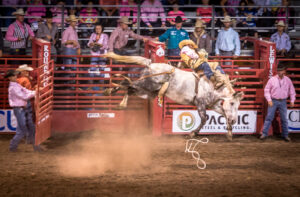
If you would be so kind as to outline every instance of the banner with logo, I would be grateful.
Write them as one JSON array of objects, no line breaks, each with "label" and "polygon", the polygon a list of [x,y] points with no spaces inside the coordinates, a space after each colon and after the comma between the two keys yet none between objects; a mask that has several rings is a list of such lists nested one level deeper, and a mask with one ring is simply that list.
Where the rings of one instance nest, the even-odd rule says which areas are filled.
[{"label": "banner with logo", "polygon": [[[201,119],[198,114],[197,110],[173,110],[172,132],[177,133],[188,133],[192,131],[198,127],[201,123]],[[233,126],[233,133],[256,133],[256,129],[257,113],[256,111],[238,111],[238,115],[237,122]],[[207,121],[203,128],[202,128],[200,132],[205,133],[227,133],[226,126],[226,122],[225,117],[213,111],[207,111]]]},{"label": "banner with logo", "polygon": [[290,132],[300,132],[300,110],[288,110],[287,116],[288,122],[288,128]]},{"label": "banner with logo", "polygon": [[14,115],[13,110],[0,110],[0,133],[3,132],[14,132],[16,131],[17,123],[16,119]]}]

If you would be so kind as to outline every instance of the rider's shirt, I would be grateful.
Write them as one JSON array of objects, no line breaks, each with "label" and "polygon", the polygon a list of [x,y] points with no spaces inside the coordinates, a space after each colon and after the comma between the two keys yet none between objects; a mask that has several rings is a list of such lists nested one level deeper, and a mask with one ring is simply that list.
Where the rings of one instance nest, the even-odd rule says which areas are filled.
[{"label": "rider's shirt", "polygon": [[185,54],[192,59],[198,59],[199,57],[200,56],[196,53],[195,49],[192,49],[188,46],[184,46],[181,50],[180,54]]}]

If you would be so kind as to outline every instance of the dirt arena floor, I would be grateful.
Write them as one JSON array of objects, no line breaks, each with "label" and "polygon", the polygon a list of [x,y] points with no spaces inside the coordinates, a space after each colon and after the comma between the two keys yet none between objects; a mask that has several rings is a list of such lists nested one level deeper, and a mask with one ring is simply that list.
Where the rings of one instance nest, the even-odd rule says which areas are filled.
[{"label": "dirt arena floor", "polygon": [[39,196],[43,197],[52,196],[60,197],[79,196],[168,196],[172,197],[183,196],[191,197],[196,196],[251,196],[255,197],[264,196],[296,197],[300,196],[300,135],[291,135],[293,143],[287,143],[275,137],[269,138],[263,143],[253,136],[235,136],[234,142],[227,142],[224,136],[207,136],[210,141],[206,144],[198,144],[195,150],[199,152],[201,157],[208,165],[203,171],[197,168],[195,159],[193,159],[191,153],[185,153],[186,138],[179,136],[170,136],[159,138],[145,135],[139,136],[130,136],[123,134],[104,134],[100,132],[86,132],[82,133],[60,134],[53,137],[43,144],[44,153],[35,153],[30,146],[22,142],[17,153],[8,152],[9,141],[12,136],[0,136],[0,197],[15,196]]}]

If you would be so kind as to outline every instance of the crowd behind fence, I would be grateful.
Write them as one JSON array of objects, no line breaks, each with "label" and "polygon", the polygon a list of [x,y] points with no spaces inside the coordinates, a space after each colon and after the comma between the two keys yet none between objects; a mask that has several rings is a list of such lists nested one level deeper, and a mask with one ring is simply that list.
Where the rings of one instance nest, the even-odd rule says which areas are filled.
[{"label": "crowd behind fence", "polygon": [[[275,22],[279,20],[288,21],[286,29],[287,33],[291,34],[292,41],[294,44],[294,49],[298,49],[299,44],[298,41],[299,40],[297,32],[300,27],[297,26],[299,16],[296,16],[296,10],[300,8],[300,6],[259,6],[259,8],[279,8],[285,9],[286,13],[285,16],[252,16],[251,18],[257,22],[257,25],[250,27],[237,25],[238,20],[247,20],[248,17],[235,16],[231,16],[236,22],[233,22],[233,28],[239,32],[241,36],[253,36],[251,32],[258,32],[258,37],[267,38],[276,30]],[[209,18],[212,22],[206,26],[206,30],[210,35],[213,41],[217,36],[218,32],[222,27],[220,20],[224,17],[222,11],[217,11],[223,8],[233,8],[237,9],[242,7],[240,6],[223,6],[213,5],[209,6],[199,5],[180,5],[180,9],[185,13],[186,20],[183,24],[183,28],[192,34],[196,20],[200,18],[203,19]],[[110,33],[117,27],[117,21],[120,17],[119,13],[108,17],[100,14],[101,9],[107,7],[115,7],[119,9],[122,7],[136,7],[137,11],[137,16],[128,16],[132,20],[136,19],[136,25],[130,27],[138,34],[151,36],[151,30],[160,30],[164,31],[171,26],[165,27],[154,27],[150,28],[143,24],[143,18],[145,18],[142,13],[143,6],[139,4],[135,6],[125,5],[92,5],[97,11],[97,16],[92,16],[105,25],[104,33]],[[212,15],[203,17],[196,16],[196,8],[200,7],[204,8],[206,7],[212,9]],[[79,39],[82,43],[86,42],[88,38],[81,36],[85,30],[93,31],[94,27],[93,25],[87,27],[83,27],[79,25],[77,29],[80,37]],[[71,10],[78,8],[83,9],[89,7],[86,5],[75,6],[65,5],[59,6],[64,14],[66,9],[69,16]],[[58,39],[61,39],[61,34],[68,25],[68,24],[65,20],[67,15],[61,14],[61,25],[59,28]],[[54,5],[18,5],[17,8],[22,8],[26,9],[30,7],[44,7],[48,10],[58,7]],[[128,44],[133,48],[137,49],[138,53],[140,53],[140,41],[132,41]],[[4,25],[6,20],[14,20],[14,16],[2,16],[0,18]],[[163,6],[166,15],[164,18],[168,19],[173,17],[169,17],[166,10],[170,10],[173,6]],[[80,10],[75,14],[80,18],[91,18],[88,16],[80,16]],[[37,19],[41,17],[30,16],[25,16],[26,19]],[[5,33],[8,29],[2,25],[2,32]],[[258,6],[243,6],[247,9],[253,7],[258,9]],[[4,9],[8,7],[2,5],[0,9]],[[88,55],[88,49],[83,53]],[[59,42],[55,45],[60,48]],[[161,20],[162,16],[156,17]],[[265,21],[273,21],[268,23]],[[273,24],[269,26],[265,25]],[[5,46],[8,46],[7,42]]]}]

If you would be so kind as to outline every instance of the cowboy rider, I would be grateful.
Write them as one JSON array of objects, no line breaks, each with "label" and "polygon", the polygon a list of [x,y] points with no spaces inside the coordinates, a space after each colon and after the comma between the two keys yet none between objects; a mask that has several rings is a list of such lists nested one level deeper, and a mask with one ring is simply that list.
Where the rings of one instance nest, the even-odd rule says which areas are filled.
[{"label": "cowboy rider", "polygon": [[214,82],[215,87],[219,89],[224,83],[229,90],[231,94],[235,92],[231,86],[229,78],[222,69],[217,62],[208,62],[208,53],[203,49],[202,49],[198,51],[196,49],[198,48],[196,44],[191,40],[184,40],[179,43],[179,46],[181,50],[180,54],[181,58],[181,59],[187,66],[193,69],[196,74],[200,77],[204,74],[207,78]]}]

